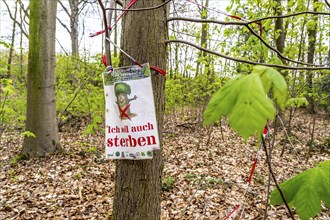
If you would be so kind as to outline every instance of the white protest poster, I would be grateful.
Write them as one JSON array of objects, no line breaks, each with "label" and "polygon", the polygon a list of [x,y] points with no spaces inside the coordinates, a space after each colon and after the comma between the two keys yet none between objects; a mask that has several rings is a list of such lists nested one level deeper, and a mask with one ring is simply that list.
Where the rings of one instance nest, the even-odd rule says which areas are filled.
[{"label": "white protest poster", "polygon": [[103,73],[103,77],[106,107],[105,147],[106,159],[132,159],[136,160],[143,159],[151,159],[153,156],[153,151],[160,149],[158,130],[155,110],[154,99],[151,81],[149,64],[143,64],[142,67],[136,65],[132,66],[115,69],[110,73]]}]

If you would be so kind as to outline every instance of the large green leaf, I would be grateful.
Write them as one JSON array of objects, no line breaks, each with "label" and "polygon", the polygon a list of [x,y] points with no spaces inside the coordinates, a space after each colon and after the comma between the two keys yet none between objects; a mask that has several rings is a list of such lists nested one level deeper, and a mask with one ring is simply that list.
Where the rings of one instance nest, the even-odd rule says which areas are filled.
[{"label": "large green leaf", "polygon": [[245,139],[256,133],[259,138],[262,133],[264,127],[268,119],[273,119],[275,115],[275,109],[273,104],[271,100],[267,97],[262,84],[259,76],[255,74],[250,74],[245,77],[240,84],[240,88],[236,103],[232,111],[229,115],[229,122],[231,126],[234,130],[237,130],[240,135]]},{"label": "large green leaf", "polygon": [[260,77],[264,87],[266,93],[268,93],[271,87],[273,87],[273,95],[277,103],[280,107],[280,108],[284,109],[285,104],[287,95],[287,85],[285,79],[279,72],[272,68],[258,65],[253,68],[252,73],[258,73]]},{"label": "large green leaf", "polygon": [[215,94],[211,99],[204,114],[204,122],[206,125],[219,120],[223,116],[229,115],[229,122],[232,128],[236,130],[242,137],[246,139],[257,132],[258,138],[262,133],[262,131],[268,119],[273,119],[275,114],[275,109],[271,100],[267,97],[262,83],[258,74],[251,74],[246,76],[241,76],[230,81]]},{"label": "large green leaf", "polygon": [[[302,220],[307,220],[317,215],[321,210],[321,200],[326,204],[326,206],[330,207],[330,160],[318,164],[317,167],[307,170],[284,182],[280,186],[286,200],[291,208],[295,207],[297,213]],[[271,192],[270,203],[274,205],[278,205],[283,204],[282,199],[278,190],[275,189]]]},{"label": "large green leaf", "polygon": [[219,90],[214,94],[209,102],[207,107],[204,113],[204,125],[208,125],[219,120],[222,116],[228,115],[232,110],[236,102],[238,94],[239,94],[239,87],[241,83],[242,75],[239,75],[239,76],[229,81]]}]

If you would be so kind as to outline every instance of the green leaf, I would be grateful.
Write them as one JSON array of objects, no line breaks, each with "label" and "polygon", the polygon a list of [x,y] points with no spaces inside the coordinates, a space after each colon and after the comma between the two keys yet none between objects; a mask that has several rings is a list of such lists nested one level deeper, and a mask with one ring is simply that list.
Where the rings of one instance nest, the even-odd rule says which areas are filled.
[{"label": "green leaf", "polygon": [[8,43],[4,41],[0,40],[0,45],[3,45],[4,47],[9,49],[11,45],[11,44]]},{"label": "green leaf", "polygon": [[245,139],[257,133],[258,137],[260,137],[262,133],[264,127],[268,119],[273,119],[275,114],[275,109],[272,101],[267,97],[262,84],[260,77],[256,74],[250,74],[245,77],[242,81],[240,85],[239,93],[234,107],[232,111],[229,116],[229,122],[231,126],[234,130],[237,130],[240,135]]},{"label": "green leaf", "polygon": [[273,56],[269,61],[270,64],[283,65],[283,63],[280,58],[276,57],[278,56]]},{"label": "green leaf", "polygon": [[36,138],[36,136],[33,132],[29,131],[25,131],[19,134],[21,135],[19,136],[24,137],[31,137]]},{"label": "green leaf", "polygon": [[[302,220],[308,220],[313,217],[320,213],[321,209],[321,200],[326,204],[326,206],[330,207],[330,160],[318,164],[317,167],[307,170],[284,182],[279,186],[282,190],[286,200],[291,208],[295,207],[297,213]],[[273,205],[279,205],[283,204],[282,199],[278,190],[274,189],[271,193],[270,202]]]},{"label": "green leaf", "polygon": [[287,100],[286,105],[286,106],[295,107],[295,106],[299,108],[299,107],[304,106],[308,106],[309,104],[306,98],[305,97],[302,97],[298,98],[291,98]]},{"label": "green leaf", "polygon": [[204,124],[208,125],[219,120],[223,116],[229,115],[229,122],[232,128],[236,130],[245,139],[256,133],[260,136],[265,125],[268,119],[273,119],[275,114],[275,109],[271,100],[267,97],[260,79],[259,75],[255,74],[251,74],[246,76],[240,76],[230,81],[217,92],[211,99],[204,113]]},{"label": "green leaf", "polygon": [[170,35],[169,38],[169,40],[176,40],[178,38],[176,36],[172,35]]},{"label": "green leaf", "polygon": [[93,118],[93,122],[98,124],[102,122],[102,118],[100,116],[96,116],[94,117]]},{"label": "green leaf", "polygon": [[255,73],[259,74],[260,77],[264,87],[266,93],[268,93],[271,87],[273,87],[273,95],[277,103],[281,109],[284,109],[284,107],[287,95],[287,85],[285,79],[279,72],[272,68],[258,65],[253,68],[252,72]]},{"label": "green leaf", "polygon": [[242,77],[244,76],[240,75],[239,76],[227,82],[219,91],[215,93],[208,104],[208,105],[204,113],[204,125],[208,125],[219,120],[222,116],[225,116],[229,114],[234,106],[238,95],[239,85],[241,83],[240,79],[244,78]]}]

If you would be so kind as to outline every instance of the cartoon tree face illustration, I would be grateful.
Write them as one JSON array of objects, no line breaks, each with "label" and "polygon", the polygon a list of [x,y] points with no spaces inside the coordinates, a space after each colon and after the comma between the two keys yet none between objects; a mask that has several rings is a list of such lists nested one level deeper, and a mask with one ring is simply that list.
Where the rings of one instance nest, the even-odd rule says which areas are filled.
[{"label": "cartoon tree face illustration", "polygon": [[131,120],[131,118],[136,116],[136,114],[132,113],[131,114],[130,105],[129,103],[133,100],[136,100],[137,98],[136,94],[133,98],[129,99],[128,96],[129,95],[131,94],[131,89],[129,85],[123,82],[118,82],[120,83],[116,83],[114,87],[115,93],[115,95],[117,99],[116,103],[118,107],[119,111],[119,117],[123,120],[127,119]]}]

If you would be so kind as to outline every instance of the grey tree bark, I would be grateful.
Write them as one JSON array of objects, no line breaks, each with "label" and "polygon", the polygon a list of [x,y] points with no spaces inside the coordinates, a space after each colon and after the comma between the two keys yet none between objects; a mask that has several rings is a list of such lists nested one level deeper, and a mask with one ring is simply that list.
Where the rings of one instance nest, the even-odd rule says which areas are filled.
[{"label": "grey tree bark", "polygon": [[78,40],[79,34],[78,30],[79,20],[79,16],[81,12],[85,7],[88,2],[89,1],[81,0],[70,0],[68,1],[69,5],[69,9],[66,5],[67,0],[65,1],[58,0],[58,2],[61,6],[64,11],[70,19],[70,27],[67,27],[67,26],[62,20],[58,18],[59,23],[63,26],[70,35],[71,45],[71,55],[76,58],[79,59],[79,38]]},{"label": "grey tree bark", "polygon": [[[205,51],[199,51],[198,54],[198,59],[196,63],[196,72],[195,77],[196,77],[203,72],[203,68],[201,64],[203,63],[202,61],[206,59],[207,55]],[[203,22],[202,27],[200,41],[200,46],[206,48],[208,47],[207,43],[208,29],[208,24]],[[207,9],[201,8],[200,9],[201,19],[207,19],[208,17],[208,13]],[[209,0],[206,0],[205,3],[205,8],[208,8],[209,4]],[[208,61],[206,61],[206,65],[204,66],[209,66]],[[205,69],[207,69],[206,67]]]},{"label": "grey tree bark", "polygon": [[[161,179],[163,166],[162,151],[155,151],[153,160],[143,160],[139,161],[121,160],[117,161],[116,168],[115,193],[113,209],[113,219],[120,220],[155,220],[160,219],[161,209]],[[156,10],[137,12],[130,12],[126,14],[122,22],[122,28],[121,47],[136,59],[143,63],[147,62],[165,70],[167,54],[165,42],[167,37],[166,6]],[[164,107],[164,97],[165,77],[159,74],[153,73],[152,79],[160,139],[162,139],[162,131]],[[163,0],[149,0],[147,1],[137,1],[133,8],[143,8],[157,5],[163,3]],[[121,66],[132,65],[132,61],[122,54],[120,62]],[[129,1],[125,0],[123,5],[127,5]]]},{"label": "grey tree bark", "polygon": [[[315,52],[316,46],[317,28],[318,18],[316,15],[313,19],[315,23],[315,26],[307,28],[308,40],[307,63],[314,63]],[[309,94],[313,94],[313,74],[310,70],[309,72],[308,70],[306,80],[308,85],[308,89],[307,90]],[[315,103],[314,99],[311,95],[307,95],[306,98],[308,100],[309,104],[309,112],[313,114],[315,114]],[[318,1],[319,0],[314,0],[314,6]],[[313,11],[317,11],[318,10],[314,7]]]},{"label": "grey tree bark", "polygon": [[57,1],[41,0],[30,1],[30,11],[29,42],[28,65],[27,88],[27,105],[26,130],[34,133],[36,137],[25,137],[21,154],[26,158],[45,156],[48,153],[53,152],[60,148],[59,141],[59,137],[56,119],[55,90],[55,40],[56,18]]}]

